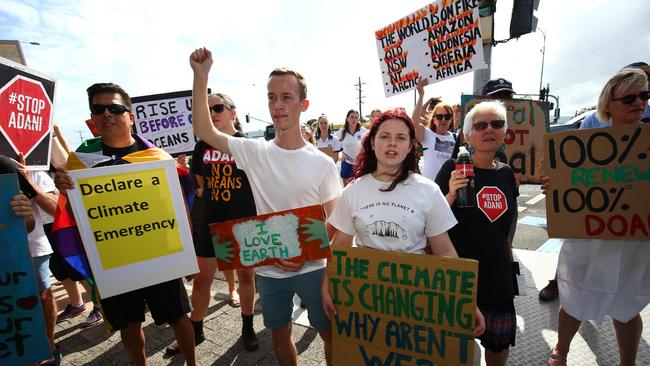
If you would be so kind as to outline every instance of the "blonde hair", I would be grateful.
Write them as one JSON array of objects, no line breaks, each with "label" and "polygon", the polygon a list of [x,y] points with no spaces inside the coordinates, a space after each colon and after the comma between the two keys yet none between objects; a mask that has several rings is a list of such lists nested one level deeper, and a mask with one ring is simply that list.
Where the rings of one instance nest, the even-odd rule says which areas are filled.
[{"label": "blonde hair", "polygon": [[626,91],[635,86],[645,86],[647,91],[648,85],[648,77],[645,72],[640,69],[632,68],[623,68],[608,80],[602,90],[599,96],[597,106],[597,116],[600,121],[607,121],[611,119],[611,115],[608,109],[609,104],[613,101],[614,94],[618,91]]}]

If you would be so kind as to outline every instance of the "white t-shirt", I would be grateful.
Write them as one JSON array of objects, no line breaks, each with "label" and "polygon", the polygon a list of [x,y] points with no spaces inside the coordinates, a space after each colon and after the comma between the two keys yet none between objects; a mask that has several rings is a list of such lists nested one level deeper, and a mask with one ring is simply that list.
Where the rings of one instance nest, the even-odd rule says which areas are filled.
[{"label": "white t-shirt", "polygon": [[[270,213],[325,203],[340,196],[342,188],[333,160],[310,144],[305,144],[302,148],[294,150],[288,150],[278,147],[273,140],[229,138],[228,145],[238,167],[245,171],[250,182],[258,214]],[[326,266],[326,260],[316,260],[307,262],[299,272],[284,271],[274,266],[263,266],[257,268],[256,273],[265,277],[286,278],[320,269]]]},{"label": "white t-shirt", "polygon": [[[38,208],[35,200],[32,200],[32,210],[35,221],[35,226],[32,232],[28,233],[28,237],[29,249],[31,257],[39,257],[53,253],[51,246],[45,234],[43,227],[44,222],[40,212],[44,212]],[[56,191],[53,180],[45,172],[39,171],[30,171],[28,173],[33,183],[45,192],[52,192]]]},{"label": "white t-shirt", "polygon": [[[353,135],[348,132],[347,130],[341,129],[337,132],[337,136],[340,142],[342,149],[342,154],[344,159],[347,163],[351,165],[355,165],[357,156],[361,148],[361,141],[363,137],[367,133],[367,129],[363,127]],[[345,132],[346,135],[344,139],[342,137]]]},{"label": "white t-shirt", "polygon": [[424,165],[422,175],[434,181],[438,173],[444,162],[450,159],[452,154],[456,139],[455,135],[453,133],[449,133],[446,135],[441,135],[434,132],[428,128],[424,128],[424,138],[423,147],[426,148],[423,153]]},{"label": "white t-shirt", "polygon": [[383,192],[379,190],[389,187],[390,183],[376,180],[370,173],[359,178],[345,188],[341,198],[328,222],[341,232],[355,236],[356,246],[413,253],[424,253],[428,238],[444,233],[457,224],[455,217],[436,183],[412,172],[406,180],[398,184],[393,191]]},{"label": "white t-shirt", "polygon": [[324,148],[328,147],[332,149],[333,152],[340,152],[342,149],[339,139],[335,136],[334,135],[330,135],[324,142],[321,138],[317,138],[316,141],[317,141],[316,146],[318,148]]}]

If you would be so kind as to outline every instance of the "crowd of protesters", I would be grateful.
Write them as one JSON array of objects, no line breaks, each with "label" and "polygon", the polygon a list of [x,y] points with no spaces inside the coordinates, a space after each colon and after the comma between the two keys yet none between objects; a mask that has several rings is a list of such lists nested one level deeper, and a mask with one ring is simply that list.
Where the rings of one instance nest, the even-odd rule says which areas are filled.
[{"label": "crowd of protesters", "polygon": [[[148,308],[156,324],[169,323],[177,340],[166,349],[167,354],[181,353],[188,365],[196,365],[195,347],[205,340],[203,328],[217,263],[208,224],[314,205],[323,205],[332,247],[359,247],[478,260],[479,275],[474,332],[484,348],[487,365],[506,365],[510,346],[514,346],[517,325],[512,276],[512,242],[516,226],[519,184],[512,169],[501,158],[508,122],[506,108],[500,100],[513,98],[512,84],[503,78],[489,81],[482,93],[490,98],[467,110],[461,122],[460,105],[433,98],[424,103],[425,79],[417,83],[417,101],[411,118],[402,108],[372,111],[367,129],[358,110],[349,109],[338,132],[334,132],[327,114],[320,115],[313,127],[300,125],[300,116],[308,109],[307,84],[300,72],[282,67],[271,71],[267,82],[269,111],[275,128],[275,138],[270,141],[247,139],[241,130],[234,101],[225,93],[208,94],[208,78],[213,60],[209,49],[196,49],[188,59],[193,73],[193,130],[199,139],[188,168],[181,156],[178,172],[188,207],[201,207],[193,237],[199,272],[193,276],[192,293],[188,296],[181,278],[103,299],[91,279],[75,270],[63,258],[59,249],[69,238],[64,230],[77,230],[75,225],[57,231],[67,211],[66,191],[75,185],[61,161],[53,175],[27,170],[21,155],[15,160],[0,157],[2,173],[17,173],[22,191],[10,201],[14,214],[24,217],[52,355],[41,364],[60,365],[62,355],[54,339],[55,324],[79,315],[87,310],[78,287],[82,284],[92,296],[94,306],[83,325],[88,326],[104,321],[120,333],[122,343],[133,365],[147,365],[142,325]],[[558,339],[547,364],[566,365],[570,343],[583,320],[602,321],[605,315],[612,316],[622,365],[634,365],[643,327],[639,313],[650,301],[650,246],[647,241],[567,240],[560,254],[556,280],[551,283],[559,294]],[[310,323],[323,339],[325,359],[331,365],[332,355],[331,322],[337,311],[331,299],[325,259],[297,263],[280,259],[275,265],[225,272],[229,287],[229,305],[241,308],[243,346],[250,353],[260,346],[253,325],[253,304],[256,292],[260,295],[264,326],[270,329],[275,356],[282,365],[297,365],[297,351],[291,335],[293,297],[298,294],[307,310]],[[114,83],[98,83],[87,88],[91,119],[100,136],[84,142],[78,151],[91,152],[99,158],[87,168],[129,163],[131,155],[156,147],[132,131],[134,119],[129,94]],[[603,123],[615,127],[641,123],[648,106],[650,67],[644,63],[634,63],[620,70],[606,83],[599,96],[596,118]],[[506,197],[508,210],[493,220],[476,207],[464,208],[457,204],[459,190],[473,183],[475,191],[490,185]],[[220,176],[227,167],[241,182],[227,203],[214,198]],[[473,153],[473,181],[456,168],[454,159],[461,144]],[[50,271],[64,286],[71,302],[58,314],[51,288]],[[405,234],[392,237],[368,231],[367,227],[378,220],[399,224]],[[359,209],[377,201],[397,201],[412,208],[411,217],[404,218],[401,210],[383,206],[368,210]],[[55,131],[62,157],[70,151],[65,140]],[[423,171],[418,168],[418,146],[423,147]],[[544,177],[543,190],[552,178]]]}]

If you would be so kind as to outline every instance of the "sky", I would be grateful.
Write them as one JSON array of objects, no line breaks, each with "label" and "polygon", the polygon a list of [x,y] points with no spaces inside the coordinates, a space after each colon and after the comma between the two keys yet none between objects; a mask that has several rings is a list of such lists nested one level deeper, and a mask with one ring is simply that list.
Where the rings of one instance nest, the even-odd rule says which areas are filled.
[{"label": "sky", "polygon": [[[96,82],[114,82],[122,86],[132,97],[192,89],[192,75],[188,60],[193,49],[205,46],[213,52],[214,62],[209,81],[212,90],[226,93],[234,99],[239,117],[246,114],[270,122],[266,99],[266,83],[269,72],[279,66],[291,67],[302,72],[307,80],[310,108],[301,116],[302,123],[325,113],[331,122],[342,123],[348,110],[358,108],[358,92],[355,85],[361,77],[363,99],[362,114],[367,115],[373,109],[400,106],[410,111],[414,102],[414,92],[388,98],[384,96],[374,32],[425,5],[428,1],[360,0],[301,1],[296,0],[238,1],[212,1],[116,0],[112,1],[22,0],[0,0],[0,39],[39,42],[40,46],[22,44],[28,67],[57,79],[54,118],[73,147],[91,135],[83,122],[89,117],[86,88]],[[599,92],[606,80],[624,65],[638,61],[650,62],[650,7],[647,0],[620,0],[616,2],[600,0],[542,0],[535,14],[539,21],[538,26],[546,35],[543,85],[550,84],[550,94],[558,96],[562,116],[573,116],[580,108],[594,106]],[[538,94],[544,38],[540,30],[492,48],[491,78],[503,77],[511,81],[516,92]],[[471,73],[426,86],[426,96],[439,96],[451,103],[460,102],[460,95],[472,93],[473,77]],[[513,0],[498,0],[495,18],[495,39],[507,39]],[[245,131],[264,128],[263,122],[244,124]]]}]

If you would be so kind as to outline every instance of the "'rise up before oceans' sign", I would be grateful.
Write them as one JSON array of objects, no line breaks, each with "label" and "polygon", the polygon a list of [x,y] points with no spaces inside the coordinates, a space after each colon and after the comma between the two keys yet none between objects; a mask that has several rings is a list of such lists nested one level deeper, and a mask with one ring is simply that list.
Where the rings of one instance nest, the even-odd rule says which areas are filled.
[{"label": "'rise up before oceans' sign", "polygon": [[382,74],[385,96],[392,96],[414,88],[419,77],[428,78],[432,83],[486,67],[483,58],[482,38],[479,25],[478,0],[441,0],[432,3],[376,31],[375,36]]},{"label": "'rise up before oceans' sign", "polygon": [[156,147],[160,148],[173,155],[192,152],[197,140],[192,131],[192,91],[187,91],[176,92],[136,97],[132,98],[132,109],[135,119],[134,126],[137,133],[151,141]]},{"label": "'rise up before oceans' sign", "polygon": [[361,248],[333,248],[327,269],[330,291],[337,313],[332,323],[333,359],[335,365],[471,365],[473,361],[473,334],[476,304],[478,262],[473,260],[448,258]]},{"label": "'rise up before oceans' sign", "polygon": [[101,296],[105,298],[196,273],[198,269],[189,226],[174,160],[167,160],[70,171],[76,188],[67,192],[83,240],[84,248]]}]

